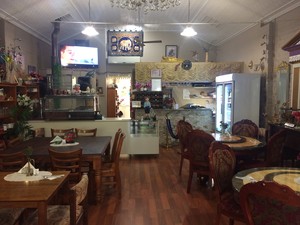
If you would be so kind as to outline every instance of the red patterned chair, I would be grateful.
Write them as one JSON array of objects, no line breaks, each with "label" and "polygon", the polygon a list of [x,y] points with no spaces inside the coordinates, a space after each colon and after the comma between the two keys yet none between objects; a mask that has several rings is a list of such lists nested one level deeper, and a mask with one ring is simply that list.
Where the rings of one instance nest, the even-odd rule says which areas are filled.
[{"label": "red patterned chair", "polygon": [[187,150],[185,154],[186,154],[189,161],[189,176],[187,189],[187,193],[190,193],[193,175],[195,173],[197,174],[200,179],[205,178],[202,180],[207,181],[210,176],[209,162],[208,155],[210,144],[215,140],[213,136],[203,130],[195,129],[188,133],[187,137],[186,138],[186,144]]},{"label": "red patterned chair", "polygon": [[184,120],[179,120],[176,126],[177,134],[177,136],[179,140],[180,146],[180,153],[181,157],[180,162],[179,174],[180,176],[182,171],[183,161],[184,159],[188,159],[188,156],[186,146],[187,145],[186,138],[187,136],[193,129],[192,125]]},{"label": "red patterned chair", "polygon": [[240,203],[246,218],[247,224],[250,225],[264,225],[268,224],[285,225],[300,225],[300,221],[299,217],[300,213],[300,195],[293,190],[287,186],[272,182],[260,181],[255,183],[250,183],[243,186],[240,191]]},{"label": "red patterned chair", "polygon": [[252,168],[258,167],[275,166],[281,166],[282,164],[283,156],[283,149],[287,133],[287,131],[286,130],[282,130],[280,131],[279,131],[269,138],[267,145],[265,149],[265,156],[264,160],[256,160],[248,162],[242,163],[238,166],[238,170],[242,170]]},{"label": "red patterned chair", "polygon": [[230,148],[230,147],[219,142],[214,141],[210,146],[209,151],[209,160],[211,175],[214,180],[215,185],[218,191],[219,201],[217,205],[217,210],[216,225],[220,224],[222,215],[229,217],[229,224],[233,225],[235,220],[238,221],[245,222],[245,219],[242,210],[240,206],[236,201],[234,194],[234,190],[232,186],[232,178],[234,174],[235,167],[236,161],[235,153]]},{"label": "red patterned chair", "polygon": [[253,122],[252,121],[247,119],[243,119],[243,120],[237,122],[233,124],[232,129],[232,134],[235,135],[250,137],[254,138],[258,138],[259,130],[258,126]]}]

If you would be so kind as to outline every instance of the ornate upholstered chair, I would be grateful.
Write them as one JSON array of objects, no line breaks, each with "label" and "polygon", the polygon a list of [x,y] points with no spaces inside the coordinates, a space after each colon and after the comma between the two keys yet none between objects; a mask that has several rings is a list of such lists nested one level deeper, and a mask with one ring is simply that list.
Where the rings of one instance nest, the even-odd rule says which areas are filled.
[{"label": "ornate upholstered chair", "polygon": [[299,214],[300,216],[300,195],[293,190],[287,186],[279,184],[275,182],[260,181],[255,183],[249,183],[243,186],[240,191],[240,203],[246,218],[247,225],[263,225],[267,224],[286,225],[300,225]]},{"label": "ornate upholstered chair", "polygon": [[104,186],[112,186],[116,187],[117,192],[119,197],[121,197],[121,179],[119,167],[119,162],[121,150],[122,150],[123,142],[125,138],[125,134],[123,133],[121,133],[119,139],[117,143],[116,150],[113,161],[111,163],[107,163],[103,164],[103,166],[101,170],[101,174],[102,180],[101,184]]},{"label": "ornate upholstered chair", "polygon": [[75,128],[75,132],[77,137],[80,136],[91,137],[95,137],[97,133],[97,128],[91,129],[85,129]]},{"label": "ornate upholstered chair", "polygon": [[180,146],[180,155],[181,155],[179,171],[179,175],[181,175],[182,170],[183,162],[184,159],[188,159],[188,157],[186,147],[187,143],[186,138],[189,133],[193,130],[193,128],[191,124],[184,120],[179,120],[176,127],[177,132],[177,136],[179,140]]},{"label": "ornate upholstered chair", "polygon": [[64,137],[64,135],[68,132],[74,132],[74,129],[73,128],[65,129],[55,129],[51,128],[51,136],[53,137],[57,136]]},{"label": "ornate upholstered chair", "polygon": [[[47,221],[49,225],[71,225],[84,224],[88,224],[88,205],[87,201],[88,183],[89,182],[88,175],[84,174],[79,182],[74,186],[70,189],[70,193],[71,197],[65,203],[64,201],[58,205],[48,205],[47,212]],[[28,218],[25,223],[25,225],[38,225],[38,212],[34,210],[34,213],[28,216]],[[70,202],[70,205],[66,204]]]},{"label": "ornate upholstered chair", "polygon": [[214,141],[210,146],[209,151],[209,158],[211,175],[213,179],[218,192],[219,201],[217,205],[217,212],[216,225],[220,224],[222,215],[227,216],[229,219],[230,224],[234,224],[235,220],[244,222],[245,221],[242,210],[240,206],[236,201],[234,197],[234,190],[232,186],[232,178],[234,174],[236,161],[235,153],[232,151],[230,147],[219,142]]},{"label": "ornate upholstered chair", "polygon": [[265,156],[264,160],[253,160],[249,162],[242,163],[238,166],[238,170],[242,170],[245,169],[258,167],[275,166],[281,166],[282,164],[283,147],[284,145],[287,132],[286,130],[281,130],[276,133],[268,139],[268,142],[265,148]]},{"label": "ornate upholstered chair", "polygon": [[215,140],[213,136],[206,132],[202,130],[195,129],[188,133],[187,137],[186,138],[186,143],[187,151],[184,153],[186,154],[189,161],[189,176],[187,189],[187,193],[190,193],[193,175],[195,172],[200,178],[203,177],[205,182],[210,176],[209,161],[208,155],[210,144]]},{"label": "ornate upholstered chair", "polygon": [[247,119],[243,119],[243,120],[237,122],[233,124],[232,129],[232,134],[235,135],[250,137],[254,138],[258,138],[259,130],[258,126],[252,121]]},{"label": "ornate upholstered chair", "polygon": [[57,151],[51,148],[48,149],[50,157],[50,158],[52,165],[52,169],[56,171],[63,170],[71,171],[70,175],[70,184],[74,184],[79,182],[81,179],[82,172],[81,168],[82,154],[82,149],[80,148],[75,150],[69,151]]}]

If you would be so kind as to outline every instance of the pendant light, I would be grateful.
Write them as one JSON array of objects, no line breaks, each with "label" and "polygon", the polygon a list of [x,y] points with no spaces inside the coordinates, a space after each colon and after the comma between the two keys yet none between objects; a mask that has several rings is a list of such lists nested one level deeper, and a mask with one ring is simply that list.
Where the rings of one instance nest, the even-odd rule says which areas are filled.
[{"label": "pendant light", "polygon": [[[95,28],[91,25],[90,25],[86,27],[85,28],[81,33],[83,34],[92,37],[90,36],[95,36],[99,34]],[[90,9],[90,0],[89,1],[89,22],[91,22]]]},{"label": "pendant light", "polygon": [[[190,37],[197,35],[197,33],[191,26],[187,26],[181,33],[181,36]],[[190,23],[190,0],[188,2],[188,23]]]}]

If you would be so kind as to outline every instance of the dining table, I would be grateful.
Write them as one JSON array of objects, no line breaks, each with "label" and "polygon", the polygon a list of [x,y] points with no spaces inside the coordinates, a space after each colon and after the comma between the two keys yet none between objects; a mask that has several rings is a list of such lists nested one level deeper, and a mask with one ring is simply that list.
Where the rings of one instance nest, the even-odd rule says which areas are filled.
[{"label": "dining table", "polygon": [[282,184],[288,186],[296,192],[300,194],[300,168],[278,167],[262,167],[260,168],[253,168],[245,170],[240,171],[233,176],[232,180],[232,184],[235,191],[239,192],[243,185],[247,184],[248,183],[255,182],[263,180],[264,181],[274,181],[280,184]]},{"label": "dining table", "polygon": [[101,178],[102,156],[110,154],[110,144],[112,137],[110,136],[100,136],[92,137],[80,136],[82,137],[77,137],[74,143],[67,143],[63,142],[59,144],[53,143],[49,143],[55,138],[51,137],[38,137],[23,141],[15,145],[8,148],[2,152],[13,152],[25,150],[28,146],[32,147],[32,158],[38,162],[44,160],[50,162],[50,159],[48,150],[50,147],[58,151],[67,151],[74,150],[80,148],[82,149],[82,161],[88,162],[91,165],[89,169],[91,170],[89,174],[90,179],[89,186],[89,202],[95,204],[101,201],[103,197],[101,191]]},{"label": "dining table", "polygon": [[253,157],[261,153],[263,153],[266,143],[265,141],[250,137],[235,135],[230,134],[228,133],[224,134],[220,133],[212,133],[212,135],[215,139],[215,140],[227,145],[234,151],[237,158],[242,156]]},{"label": "dining table", "polygon": [[26,176],[26,174],[20,174],[17,172],[0,172],[0,208],[36,208],[38,211],[38,225],[47,225],[47,206],[56,196],[60,191],[65,196],[69,194],[69,190],[67,192],[68,184],[69,171],[59,171],[45,172],[46,176],[42,176],[43,172],[42,170],[38,175],[30,176]]}]

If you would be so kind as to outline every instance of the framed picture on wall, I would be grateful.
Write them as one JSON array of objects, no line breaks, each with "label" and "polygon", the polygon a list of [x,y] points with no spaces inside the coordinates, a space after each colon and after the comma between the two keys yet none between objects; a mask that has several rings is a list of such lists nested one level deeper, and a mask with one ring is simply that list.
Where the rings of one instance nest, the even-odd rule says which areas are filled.
[{"label": "framed picture on wall", "polygon": [[177,59],[178,55],[178,46],[176,45],[166,45],[165,48],[165,56],[168,57],[176,57]]}]

